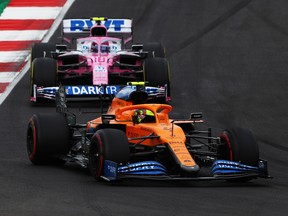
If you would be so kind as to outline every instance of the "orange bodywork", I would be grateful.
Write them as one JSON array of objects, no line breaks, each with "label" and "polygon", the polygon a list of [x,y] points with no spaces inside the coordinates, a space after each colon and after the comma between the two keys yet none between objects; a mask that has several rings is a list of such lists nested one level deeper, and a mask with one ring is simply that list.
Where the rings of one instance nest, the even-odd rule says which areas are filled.
[{"label": "orange bodywork", "polygon": [[[132,105],[132,103],[128,101],[122,100],[118,98],[114,98],[110,107],[107,114],[112,114],[116,116],[115,120],[110,120],[109,124],[124,124],[126,127],[126,135],[130,143],[137,144],[141,142],[141,145],[150,146],[164,145],[164,144],[168,145],[178,160],[180,164],[190,167],[191,166],[195,166],[196,164],[187,149],[185,144],[186,140],[186,137],[181,127],[175,124],[173,124],[169,118],[168,113],[172,110],[172,106],[165,104],[146,104]],[[151,110],[154,114],[156,119],[156,123],[147,123],[133,124],[132,118],[135,109],[146,109]],[[99,117],[87,123],[87,131],[95,131],[97,126],[103,124],[101,117]],[[159,136],[159,138],[144,139],[140,137],[152,136]]]}]

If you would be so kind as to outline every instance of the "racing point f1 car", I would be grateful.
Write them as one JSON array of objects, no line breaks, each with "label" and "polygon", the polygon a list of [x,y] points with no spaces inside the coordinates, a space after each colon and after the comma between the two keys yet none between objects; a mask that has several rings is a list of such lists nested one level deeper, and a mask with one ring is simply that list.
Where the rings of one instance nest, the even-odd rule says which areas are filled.
[{"label": "racing point f1 car", "polygon": [[[62,25],[62,44],[40,43],[33,44],[31,51],[30,92],[30,100],[36,103],[38,98],[54,99],[59,85],[64,85],[67,93],[67,98],[72,100],[98,98],[99,94],[114,95],[115,91],[119,91],[119,85],[125,85],[129,81],[148,81],[149,85],[157,87],[166,85],[169,93],[170,80],[168,60],[165,57],[165,50],[161,43],[155,42],[140,44],[134,44],[132,39],[133,31],[131,19],[110,19],[94,17],[90,19],[64,19]],[[104,93],[102,86],[109,86]]]},{"label": "racing point f1 car", "polygon": [[37,165],[48,164],[62,164],[66,162],[75,162],[84,168],[88,168],[96,180],[116,181],[127,178],[133,178],[163,180],[212,180],[245,181],[260,177],[267,178],[268,174],[267,162],[259,158],[259,150],[255,138],[249,130],[241,128],[232,128],[224,130],[219,136],[212,136],[211,128],[205,131],[197,129],[197,125],[203,122],[201,113],[192,113],[187,120],[169,119],[169,113],[172,109],[171,105],[154,102],[161,94],[157,88],[142,87],[138,85],[136,89],[127,85],[116,94],[108,111],[100,117],[83,124],[76,124],[75,115],[69,112],[65,103],[65,89],[61,87],[57,95],[57,113],[47,114],[35,114],[30,119],[27,132],[27,146],[29,158],[32,163]]}]

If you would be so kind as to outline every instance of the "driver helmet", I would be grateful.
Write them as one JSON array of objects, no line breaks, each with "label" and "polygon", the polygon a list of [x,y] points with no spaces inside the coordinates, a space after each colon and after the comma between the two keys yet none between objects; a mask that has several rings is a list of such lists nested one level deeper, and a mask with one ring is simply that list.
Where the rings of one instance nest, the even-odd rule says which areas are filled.
[{"label": "driver helmet", "polygon": [[134,112],[134,114],[133,119],[136,124],[142,123],[146,122],[144,123],[151,123],[155,122],[155,117],[154,113],[150,110],[146,109],[136,109]]},{"label": "driver helmet", "polygon": [[98,53],[98,44],[94,42],[93,41],[91,48],[91,52]]},{"label": "driver helmet", "polygon": [[110,48],[109,45],[103,44],[100,46],[101,53],[109,53],[110,52]]}]

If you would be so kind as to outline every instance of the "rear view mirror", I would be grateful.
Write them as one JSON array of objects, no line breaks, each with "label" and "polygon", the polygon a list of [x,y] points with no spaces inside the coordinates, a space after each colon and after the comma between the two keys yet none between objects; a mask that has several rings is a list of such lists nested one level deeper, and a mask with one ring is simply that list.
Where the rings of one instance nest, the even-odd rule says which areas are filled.
[{"label": "rear view mirror", "polygon": [[105,124],[109,124],[110,122],[110,120],[112,120],[116,119],[116,116],[111,114],[102,114],[101,119],[102,119],[102,123]]},{"label": "rear view mirror", "polygon": [[203,116],[202,112],[199,112],[195,113],[191,113],[190,116],[190,120],[202,119],[203,117]]}]

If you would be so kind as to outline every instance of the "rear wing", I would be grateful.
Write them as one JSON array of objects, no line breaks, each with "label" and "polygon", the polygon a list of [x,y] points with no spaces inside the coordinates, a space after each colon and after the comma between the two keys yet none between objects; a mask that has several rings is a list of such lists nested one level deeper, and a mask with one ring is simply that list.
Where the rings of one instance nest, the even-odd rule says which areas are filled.
[{"label": "rear wing", "polygon": [[67,42],[69,43],[73,42],[70,39],[89,36],[90,32],[90,28],[97,23],[103,25],[107,28],[107,33],[111,36],[115,35],[115,37],[122,38],[124,46],[125,45],[129,42],[132,42],[133,29],[132,22],[133,24],[132,19],[102,19],[104,20],[96,19],[90,18],[92,19],[64,19],[62,22],[62,39]]},{"label": "rear wing", "polygon": [[[90,28],[98,22],[90,19],[64,19],[62,23],[62,30],[64,34],[71,33],[84,33],[88,31],[89,33]],[[108,19],[106,20],[100,21],[100,23],[106,27],[108,31],[108,33],[123,33],[132,34],[132,19]]]}]

